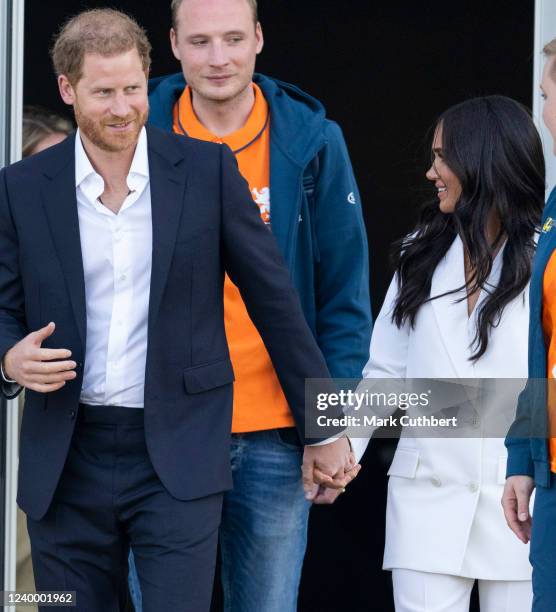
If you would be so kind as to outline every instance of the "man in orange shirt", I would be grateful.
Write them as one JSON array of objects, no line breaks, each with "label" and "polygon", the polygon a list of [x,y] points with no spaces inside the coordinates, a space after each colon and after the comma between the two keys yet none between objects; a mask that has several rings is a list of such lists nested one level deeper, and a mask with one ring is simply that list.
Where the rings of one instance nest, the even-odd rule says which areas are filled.
[{"label": "man in orange shirt", "polygon": [[[195,138],[229,145],[263,218],[273,233],[287,261],[307,319],[334,377],[359,378],[368,356],[371,327],[368,281],[367,245],[359,194],[340,127],[326,118],[323,105],[294,86],[254,73],[255,61],[264,44],[255,0],[172,0],[172,52],[181,63],[182,72],[150,82],[150,124]],[[311,484],[311,471],[321,454],[350,443],[345,437],[323,446],[302,446],[303,424],[295,422],[262,339],[250,319],[238,289],[227,277],[225,283],[225,324],[235,376],[231,458],[235,489],[225,494],[220,535],[225,610],[235,612],[287,612],[296,610],[297,593],[306,545],[308,513],[311,503],[332,503],[339,492]],[[305,469],[305,494],[301,474],[302,461]]]}]

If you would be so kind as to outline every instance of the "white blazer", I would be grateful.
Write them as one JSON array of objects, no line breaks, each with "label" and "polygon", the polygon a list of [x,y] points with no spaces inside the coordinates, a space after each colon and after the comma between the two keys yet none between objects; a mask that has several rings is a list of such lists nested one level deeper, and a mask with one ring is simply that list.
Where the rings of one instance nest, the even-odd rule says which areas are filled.
[{"label": "white blazer", "polygon": [[[490,580],[531,580],[531,569],[528,559],[528,546],[522,544],[506,525],[500,501],[505,480],[506,452],[502,438],[482,438],[480,434],[469,438],[422,438],[406,436],[402,433],[389,473],[384,569],[401,568]],[[420,307],[413,330],[408,324],[399,329],[390,321],[397,290],[397,282],[393,279],[373,330],[369,361],[363,370],[365,378],[527,378],[528,294],[527,289],[505,308],[499,325],[491,331],[487,352],[475,363],[469,361],[476,325],[476,312],[487,294],[482,290],[472,316],[468,317],[466,300],[456,303],[457,299],[465,295],[463,291],[433,300]],[[463,286],[465,281],[462,241],[457,237],[434,273],[431,288],[432,297]],[[494,261],[489,284],[496,284],[500,276],[503,248]]]}]

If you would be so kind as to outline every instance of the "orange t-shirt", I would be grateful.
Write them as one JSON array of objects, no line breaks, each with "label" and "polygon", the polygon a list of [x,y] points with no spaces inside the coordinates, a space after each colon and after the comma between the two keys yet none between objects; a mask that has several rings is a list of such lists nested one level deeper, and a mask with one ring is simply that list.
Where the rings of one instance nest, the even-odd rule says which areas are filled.
[{"label": "orange t-shirt", "polygon": [[556,249],[552,254],[545,269],[543,281],[542,323],[545,340],[545,344],[548,346],[547,357],[547,396],[549,431],[549,443],[550,465],[552,472],[556,472],[556,437],[553,437],[552,432],[556,432],[556,328]]},{"label": "orange t-shirt", "polygon": [[[294,426],[294,420],[265,346],[257,330],[251,321],[238,289],[226,275],[224,289],[225,328],[235,375],[232,429],[234,433],[255,431]],[[223,137],[216,136],[200,123],[193,109],[190,90],[187,86],[174,108],[174,123],[173,128],[176,133],[185,133],[193,138],[227,144],[236,155],[240,172],[247,181],[253,198],[258,205],[264,222],[270,225],[270,148],[269,107],[259,87],[254,83],[255,103],[244,127]]]}]

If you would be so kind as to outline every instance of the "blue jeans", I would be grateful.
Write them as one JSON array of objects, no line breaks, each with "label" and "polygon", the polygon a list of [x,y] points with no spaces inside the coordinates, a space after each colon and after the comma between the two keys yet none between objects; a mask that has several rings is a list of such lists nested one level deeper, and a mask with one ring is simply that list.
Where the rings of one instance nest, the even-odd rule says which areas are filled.
[{"label": "blue jeans", "polygon": [[[231,460],[234,488],[225,494],[220,531],[220,540],[222,563],[222,580],[225,612],[296,612],[297,598],[303,560],[306,548],[308,519],[310,503],[305,500],[301,477],[302,447],[283,440],[278,430],[232,435]],[[132,557],[130,559],[129,584],[136,611],[141,612],[140,591]]]}]

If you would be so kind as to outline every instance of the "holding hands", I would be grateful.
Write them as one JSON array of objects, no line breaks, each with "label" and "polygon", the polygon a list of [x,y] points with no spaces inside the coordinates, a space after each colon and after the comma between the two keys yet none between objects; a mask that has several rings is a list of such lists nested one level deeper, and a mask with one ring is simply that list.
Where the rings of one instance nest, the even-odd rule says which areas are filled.
[{"label": "holding hands", "polygon": [[306,498],[316,504],[332,504],[340,494],[344,492],[346,487],[357,475],[362,467],[357,463],[349,441],[347,437],[341,437],[333,442],[326,444],[314,446],[305,446],[302,469],[303,477],[303,484]]}]

